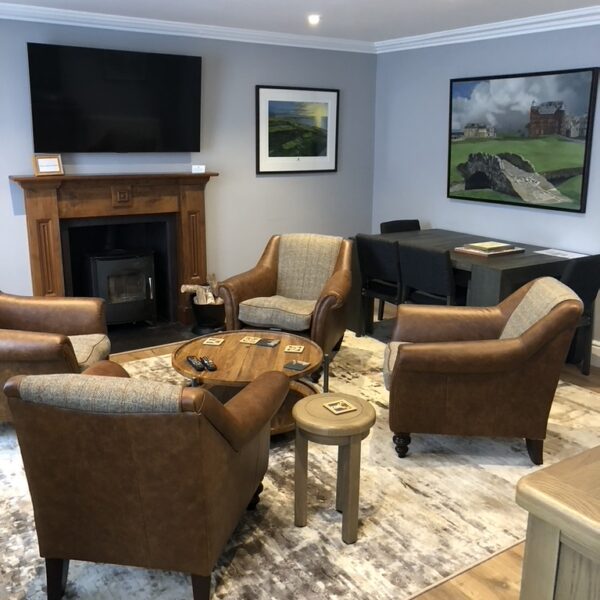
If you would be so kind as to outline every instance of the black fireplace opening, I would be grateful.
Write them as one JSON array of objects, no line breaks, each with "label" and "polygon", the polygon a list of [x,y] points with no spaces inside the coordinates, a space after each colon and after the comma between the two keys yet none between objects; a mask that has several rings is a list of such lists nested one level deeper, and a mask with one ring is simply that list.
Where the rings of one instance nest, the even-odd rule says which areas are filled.
[{"label": "black fireplace opening", "polygon": [[101,297],[106,300],[106,315],[108,325],[141,322],[153,324],[157,321],[175,322],[177,301],[176,224],[174,215],[136,216],[61,220],[61,234],[66,295],[75,296],[90,296]]}]

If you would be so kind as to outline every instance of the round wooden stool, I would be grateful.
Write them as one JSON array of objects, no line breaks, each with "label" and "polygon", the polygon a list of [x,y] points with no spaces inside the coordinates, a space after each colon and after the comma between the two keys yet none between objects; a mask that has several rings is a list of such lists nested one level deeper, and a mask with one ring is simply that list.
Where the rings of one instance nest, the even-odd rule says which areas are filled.
[{"label": "round wooden stool", "polygon": [[[295,526],[305,526],[307,521],[307,475],[308,441],[328,445],[338,445],[337,485],[336,490],[336,510],[343,512],[342,533],[342,540],[349,545],[357,540],[361,441],[367,436],[376,418],[375,409],[366,401],[350,395],[337,393],[325,393],[309,396],[299,401],[293,408],[293,416],[296,422],[295,461]],[[332,412],[326,405],[330,406],[337,412]],[[350,411],[346,405],[352,405]]]}]

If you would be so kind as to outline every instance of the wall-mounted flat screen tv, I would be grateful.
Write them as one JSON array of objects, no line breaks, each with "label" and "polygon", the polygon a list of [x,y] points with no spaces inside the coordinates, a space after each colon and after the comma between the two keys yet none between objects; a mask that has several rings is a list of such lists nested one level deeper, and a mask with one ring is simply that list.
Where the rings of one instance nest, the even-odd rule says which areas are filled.
[{"label": "wall-mounted flat screen tv", "polygon": [[34,142],[34,151],[43,153],[146,152],[192,152],[200,150],[201,57],[28,43],[28,54]]}]

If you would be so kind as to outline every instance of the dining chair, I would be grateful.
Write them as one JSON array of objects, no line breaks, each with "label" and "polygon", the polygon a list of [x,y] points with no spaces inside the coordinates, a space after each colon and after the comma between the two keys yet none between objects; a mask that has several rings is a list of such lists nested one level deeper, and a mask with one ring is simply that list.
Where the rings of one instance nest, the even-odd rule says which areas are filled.
[{"label": "dining chair", "polygon": [[401,302],[402,289],[400,268],[398,254],[398,242],[382,238],[379,234],[356,234],[355,239],[359,262],[361,281],[361,294],[363,309],[363,322],[361,326],[364,333],[371,333],[373,328],[373,304],[375,298],[379,299],[378,319],[382,320],[385,300],[397,305]]},{"label": "dining chair", "polygon": [[600,286],[600,254],[569,261],[561,277],[561,281],[570,288],[580,297],[584,304],[583,313],[577,325],[577,329],[567,357],[567,362],[577,364],[582,374],[589,375],[591,362],[595,302]]},{"label": "dining chair", "polygon": [[441,250],[433,248],[406,246],[399,243],[399,251],[398,255],[403,288],[401,302],[408,302],[419,304],[466,305],[466,290],[456,286],[449,250]]},{"label": "dining chair", "polygon": [[380,223],[380,233],[392,233],[410,231],[416,231],[421,229],[419,220],[415,219],[402,219],[400,220],[395,220],[383,222]]}]

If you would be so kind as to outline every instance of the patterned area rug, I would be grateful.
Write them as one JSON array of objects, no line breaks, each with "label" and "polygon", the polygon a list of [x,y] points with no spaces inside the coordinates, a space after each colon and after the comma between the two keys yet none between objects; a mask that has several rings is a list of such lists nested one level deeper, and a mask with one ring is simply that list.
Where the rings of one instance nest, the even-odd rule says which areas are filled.
[{"label": "patterned area rug", "polygon": [[[409,457],[401,461],[395,456],[387,419],[387,395],[381,377],[383,344],[371,338],[356,338],[349,332],[331,368],[330,390],[360,395],[375,405],[378,421],[362,446],[359,538],[350,546],[341,541],[341,515],[335,511],[336,451],[331,447],[309,444],[308,525],[297,529],[293,523],[293,435],[282,436],[272,442],[270,465],[259,507],[240,523],[213,573],[213,599],[351,599],[405,600],[441,580],[519,541],[525,536],[526,513],[514,503],[515,485],[520,477],[533,471],[523,440],[512,440],[414,435]],[[39,559],[31,505],[13,428],[5,426],[0,429],[0,600],[45,599],[44,563]],[[77,562],[71,564],[66,598],[149,600],[180,600],[191,597],[191,585],[187,575]],[[576,386],[560,383],[552,409],[545,449],[546,466],[600,443],[600,395]],[[166,381],[182,381],[171,369],[169,355],[131,362],[125,366],[133,376]]]}]

